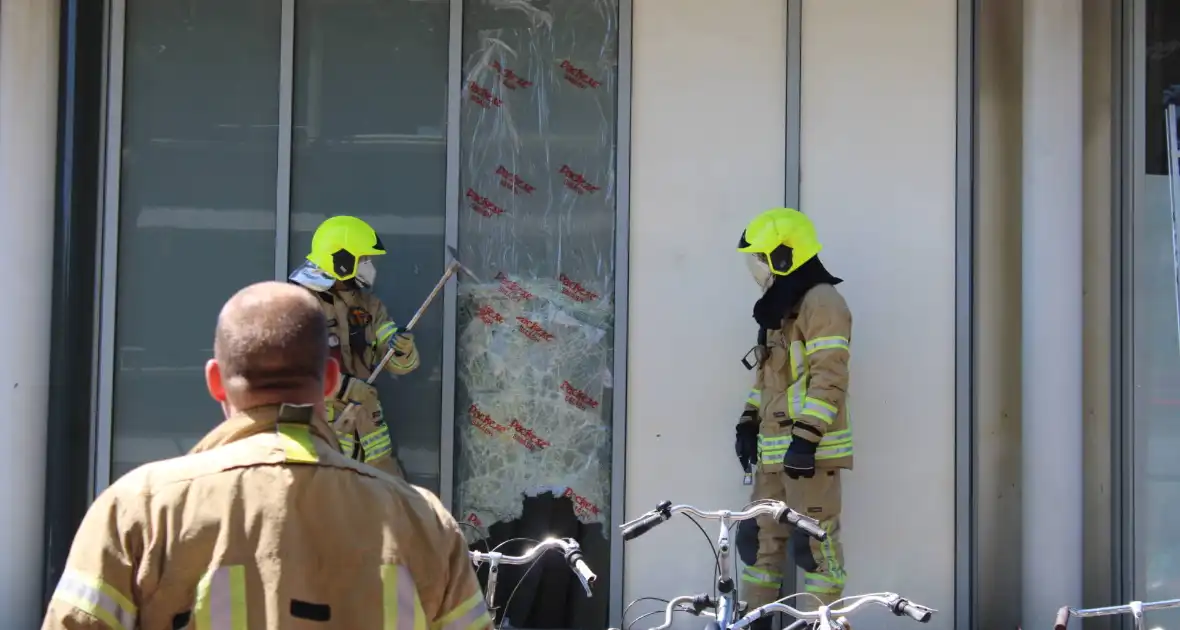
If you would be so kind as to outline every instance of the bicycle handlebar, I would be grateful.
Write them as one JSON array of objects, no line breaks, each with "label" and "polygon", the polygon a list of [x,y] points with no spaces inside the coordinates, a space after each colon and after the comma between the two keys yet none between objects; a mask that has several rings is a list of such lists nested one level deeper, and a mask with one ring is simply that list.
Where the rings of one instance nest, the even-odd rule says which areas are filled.
[{"label": "bicycle handlebar", "polygon": [[1068,621],[1071,616],[1081,618],[1128,614],[1135,616],[1137,620],[1141,620],[1144,612],[1168,609],[1180,608],[1180,599],[1172,599],[1151,602],[1133,601],[1126,604],[1087,609],[1073,609],[1067,606],[1058,610],[1055,621],[1055,630],[1066,630],[1068,626]]},{"label": "bicycle handlebar", "polygon": [[673,505],[668,501],[663,501],[654,510],[620,526],[624,541],[633,540],[669,519],[676,513],[684,513],[707,519],[728,519],[732,521],[748,520],[761,516],[771,516],[779,523],[795,526],[817,540],[824,541],[828,535],[817,521],[799,513],[780,501],[763,501],[743,511],[720,510],[716,511],[705,511],[690,505]]},{"label": "bicycle handlebar", "polygon": [[563,554],[567,564],[579,579],[588,597],[592,597],[592,586],[596,581],[596,576],[585,563],[579,544],[571,539],[560,539],[551,537],[544,540],[521,555],[515,556],[494,551],[484,552],[468,550],[469,556],[476,567],[487,562],[494,572],[499,564],[518,565],[528,564],[537,560],[545,553],[551,550],[560,550]]},{"label": "bicycle handlebar", "polygon": [[1057,612],[1055,620],[1055,630],[1066,630],[1070,614],[1070,608],[1067,606],[1063,606]]},{"label": "bicycle handlebar", "polygon": [[894,593],[882,593],[880,594],[856,595],[843,598],[835,603],[854,599],[852,604],[839,608],[823,606],[813,612],[805,612],[794,608],[786,604],[781,600],[756,608],[727,628],[731,630],[739,630],[748,626],[760,618],[771,613],[779,612],[788,614],[800,620],[819,620],[830,625],[831,615],[842,616],[849,615],[865,604],[872,603],[886,607],[896,616],[906,615],[920,623],[927,623],[931,618],[935,610],[912,602]]}]

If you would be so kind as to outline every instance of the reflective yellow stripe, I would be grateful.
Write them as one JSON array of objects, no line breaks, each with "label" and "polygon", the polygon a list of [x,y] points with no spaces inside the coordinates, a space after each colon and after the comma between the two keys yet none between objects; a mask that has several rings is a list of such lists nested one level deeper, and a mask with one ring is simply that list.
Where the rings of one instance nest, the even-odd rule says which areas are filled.
[{"label": "reflective yellow stripe", "polygon": [[809,355],[824,350],[838,349],[849,350],[849,341],[846,337],[840,336],[827,336],[810,339],[806,343],[806,354]]},{"label": "reflective yellow stripe", "polygon": [[247,630],[247,605],[245,575],[245,567],[240,565],[219,568],[204,575],[198,585],[194,610],[195,630]]},{"label": "reflective yellow stripe", "polygon": [[798,341],[793,341],[789,348],[789,358],[790,378],[793,382],[799,379],[804,375],[804,370],[805,366],[804,361],[805,351],[803,342]]},{"label": "reflective yellow stripe", "polygon": [[87,576],[72,570],[68,570],[63,573],[51,598],[66,603],[83,612],[101,621],[115,630],[136,630],[137,608],[128,598],[116,589],[99,578]]},{"label": "reflective yellow stripe", "polygon": [[450,612],[444,615],[432,625],[433,630],[478,630],[490,627],[492,622],[485,604],[482,593],[478,591]]},{"label": "reflective yellow stripe", "polygon": [[759,569],[755,567],[745,567],[742,572],[741,581],[750,584],[774,588],[781,588],[782,574],[776,571],[767,571]]},{"label": "reflective yellow stripe", "polygon": [[801,416],[804,410],[806,394],[806,379],[801,378],[790,386],[786,393],[789,417],[795,419]]},{"label": "reflective yellow stripe", "polygon": [[382,425],[373,431],[361,437],[361,446],[367,449],[377,445],[379,442],[388,441],[390,436],[388,428],[386,425]]},{"label": "reflective yellow stripe", "polygon": [[[830,431],[821,438],[816,453],[816,460],[836,459],[853,455],[853,440],[851,428],[837,431]],[[794,436],[789,435],[769,437],[758,435],[759,461],[766,465],[781,464]]]},{"label": "reflective yellow stripe", "polygon": [[843,589],[843,585],[837,583],[829,577],[820,574],[812,573],[804,573],[804,592],[826,594],[839,594]]},{"label": "reflective yellow stripe", "polygon": [[356,441],[351,432],[341,432],[337,431],[337,437],[340,444],[342,453],[350,457],[355,449]]},{"label": "reflective yellow stripe", "polygon": [[761,398],[761,390],[756,388],[752,388],[749,393],[746,402],[756,408],[760,408]]},{"label": "reflective yellow stripe", "polygon": [[419,365],[419,356],[416,350],[402,358],[396,356],[392,357],[389,363],[394,367],[399,369],[406,370],[413,369]]},{"label": "reflective yellow stripe", "polygon": [[379,459],[388,455],[392,452],[392,444],[389,431],[387,425],[381,425],[379,428],[361,437],[361,445],[364,452],[364,461],[367,463]]},{"label": "reflective yellow stripe", "polygon": [[405,567],[398,565],[382,565],[381,570],[383,593],[384,630],[427,630],[426,616],[411,576]]},{"label": "reflective yellow stripe", "polygon": [[385,344],[398,332],[398,328],[394,322],[387,322],[378,327],[375,335],[377,344]]},{"label": "reflective yellow stripe", "polygon": [[296,463],[314,463],[319,460],[307,425],[280,423],[278,427],[278,434],[283,444],[287,458],[287,462]]},{"label": "reflective yellow stripe", "polygon": [[838,521],[827,520],[821,523],[828,536],[819,546],[825,562],[826,576],[815,575],[825,580],[832,586],[842,591],[846,581],[846,573],[835,553],[834,542],[839,537],[839,528]]},{"label": "reflective yellow stripe", "polygon": [[813,417],[822,421],[826,424],[831,424],[835,419],[838,412],[836,407],[825,401],[816,398],[806,397],[803,406],[801,414]]}]

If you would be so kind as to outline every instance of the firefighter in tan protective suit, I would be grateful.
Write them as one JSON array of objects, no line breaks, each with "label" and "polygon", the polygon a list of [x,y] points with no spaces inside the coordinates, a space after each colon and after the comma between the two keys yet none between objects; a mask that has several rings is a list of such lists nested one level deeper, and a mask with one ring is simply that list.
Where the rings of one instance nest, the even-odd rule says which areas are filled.
[{"label": "firefighter in tan protective suit", "polygon": [[[292,273],[290,281],[311,290],[317,297],[327,319],[329,331],[328,343],[332,356],[340,363],[343,375],[338,388],[327,397],[329,419],[345,454],[395,475],[404,476],[393,449],[392,440],[375,387],[366,382],[391,344],[396,353],[383,369],[395,375],[408,374],[419,366],[419,356],[411,334],[400,330],[389,317],[385,306],[371,291],[376,275],[373,257],[387,253],[372,227],[360,219],[348,216],[337,216],[328,219],[316,229],[306,262]],[[359,407],[341,417],[350,402]]]},{"label": "firefighter in tan protective suit", "polygon": [[[846,580],[840,536],[841,469],[852,469],[852,436],[846,403],[852,318],[846,303],[834,286],[842,281],[829,273],[817,257],[821,249],[811,220],[797,210],[781,208],[766,211],[749,223],[738,245],[764,294],[754,305],[754,317],[759,326],[758,344],[744,362],[756,371],[755,384],[736,429],[736,449],[743,468],[754,464],[754,499],[776,499],[819,521],[829,535],[823,543],[764,518],[756,526],[756,554],[745,554],[748,565],[742,576],[742,597],[752,608],[777,600],[782,578],[781,567],[790,544],[797,565],[804,571],[804,591],[826,604],[840,598]],[[750,530],[738,534],[750,548]],[[769,617],[755,623],[769,629]]]},{"label": "firefighter in tan protective suit", "polygon": [[209,393],[222,405],[226,418],[186,456],[147,464],[118,479],[92,503],[76,535],[64,571],[49,604],[42,630],[157,630],[169,628],[273,630],[295,628],[490,630],[491,622],[458,525],[433,494],[343,455],[333,432],[324,419],[324,394],[334,389],[340,370],[327,353],[327,323],[314,297],[290,284],[267,282],[246,287],[227,302],[218,319],[213,356],[205,371]]}]

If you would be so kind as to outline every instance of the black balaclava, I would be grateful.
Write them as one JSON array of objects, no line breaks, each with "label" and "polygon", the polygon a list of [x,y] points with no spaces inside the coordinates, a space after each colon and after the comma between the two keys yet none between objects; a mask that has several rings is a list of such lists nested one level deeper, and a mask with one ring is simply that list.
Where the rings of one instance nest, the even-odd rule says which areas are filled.
[{"label": "black balaclava", "polygon": [[762,330],[776,330],[782,327],[783,320],[798,307],[799,302],[808,291],[819,284],[837,285],[843,281],[828,272],[817,255],[804,263],[788,275],[775,275],[773,284],[754,305],[753,316]]}]

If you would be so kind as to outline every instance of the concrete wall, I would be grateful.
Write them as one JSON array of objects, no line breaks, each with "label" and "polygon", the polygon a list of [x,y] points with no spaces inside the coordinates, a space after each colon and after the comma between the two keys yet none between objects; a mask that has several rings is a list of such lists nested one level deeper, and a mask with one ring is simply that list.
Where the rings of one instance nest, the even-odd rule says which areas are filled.
[{"label": "concrete wall", "polygon": [[17,280],[6,287],[9,301],[21,307],[3,309],[0,321],[0,412],[5,420],[6,435],[0,446],[0,532],[0,614],[8,627],[33,628],[39,625],[42,568],[46,422],[48,381],[49,320],[52,300],[53,236],[57,121],[58,3],[41,0],[4,0],[0,5],[0,268]]},{"label": "concrete wall", "polygon": [[[630,302],[626,515],[635,516],[665,499],[709,509],[740,508],[750,496],[733,453],[733,428],[752,380],[739,361],[755,340],[756,329],[749,312],[759,292],[734,248],[745,224],[756,212],[782,203],[784,186],[786,3],[782,0],[642,0],[635,2],[634,23]],[[663,597],[712,591],[713,558],[704,536],[685,518],[680,517],[626,546],[625,602],[643,596]],[[704,621],[682,614],[679,623],[700,626]],[[628,617],[655,607],[639,604]],[[708,528],[709,539],[716,538],[716,528]]]},{"label": "concrete wall", "polygon": [[[953,539],[955,96],[955,2],[926,0],[828,0],[804,3],[802,21],[801,208],[813,216],[825,245],[824,261],[847,282],[842,287],[855,313],[853,387],[858,468],[848,478],[845,502],[849,592],[894,589],[941,610],[931,628],[953,627]],[[783,200],[785,1],[765,0],[719,3],[705,0],[644,0],[635,7],[627,515],[636,515],[665,498],[712,508],[740,507],[749,497],[732,454],[732,428],[751,377],[737,361],[751,345],[754,329],[748,313],[757,293],[732,245],[750,216]],[[703,536],[687,522],[674,523],[627,545],[625,597],[669,596],[710,590],[712,562]]]},{"label": "concrete wall", "polygon": [[978,572],[978,628],[1013,628],[1019,624],[1021,609],[1021,505],[1020,482],[1021,460],[1021,332],[1022,76],[1022,2],[983,2],[979,15],[977,53],[977,198],[975,303],[976,307],[975,367],[976,375],[976,484]]},{"label": "concrete wall", "polygon": [[[978,90],[976,272],[976,404],[978,579],[978,628],[1014,627],[1020,621],[1021,575],[1021,323],[1022,57],[1022,2],[981,2],[977,50]],[[1084,126],[1084,291],[1085,533],[1085,606],[1111,604],[1112,575],[1111,432],[1111,383],[1112,75],[1112,5],[1106,0],[1084,0]],[[1107,620],[1088,620],[1087,626],[1103,627]]]},{"label": "concrete wall", "polygon": [[855,313],[852,387],[857,469],[848,478],[845,503],[849,593],[893,590],[940,609],[930,628],[953,628],[954,540],[954,274],[956,83],[956,3],[949,0],[827,0],[803,4],[802,34],[801,205],[814,218],[825,245],[825,263],[847,283],[840,286]]},{"label": "concrete wall", "polygon": [[[1085,459],[1084,606],[1102,606],[1114,603],[1112,590],[1116,582],[1114,556],[1118,549],[1113,543],[1113,522],[1119,516],[1112,499],[1114,482],[1110,441],[1112,434],[1112,395],[1118,385],[1112,378],[1112,293],[1113,232],[1115,209],[1113,193],[1113,118],[1115,110],[1112,76],[1114,3],[1104,0],[1084,0],[1083,107],[1084,194],[1083,203],[1084,291],[1083,295]],[[1095,628],[1111,627],[1109,617],[1094,624]]]}]

